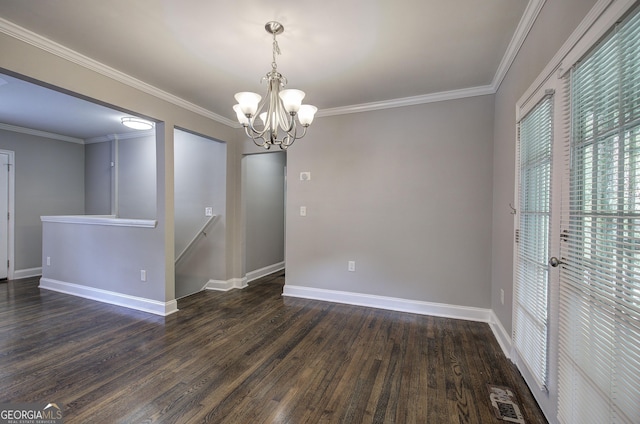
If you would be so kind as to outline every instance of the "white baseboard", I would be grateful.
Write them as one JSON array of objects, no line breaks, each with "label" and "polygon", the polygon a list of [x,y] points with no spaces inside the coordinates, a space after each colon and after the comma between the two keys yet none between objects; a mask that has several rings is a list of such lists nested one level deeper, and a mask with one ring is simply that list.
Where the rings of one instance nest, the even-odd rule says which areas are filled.
[{"label": "white baseboard", "polygon": [[250,282],[278,271],[285,269],[285,262],[283,261],[278,263],[252,271],[246,273],[246,278],[247,282]]},{"label": "white baseboard", "polygon": [[240,289],[247,287],[247,277],[243,278],[236,278],[225,281],[221,280],[209,280],[203,289],[209,290],[226,291],[237,288]]},{"label": "white baseboard", "polygon": [[39,287],[50,290],[107,303],[125,307],[141,311],[163,316],[169,315],[178,311],[176,299],[168,302],[163,302],[124,294],[90,287],[61,281],[45,278],[41,278]]},{"label": "white baseboard", "polygon": [[491,312],[491,319],[489,323],[493,333],[498,342],[502,349],[505,356],[513,361],[512,353],[512,341],[511,336],[507,333],[502,324],[495,314],[493,310]]},{"label": "white baseboard", "polygon": [[16,279],[29,278],[38,276],[42,275],[42,267],[37,267],[35,268],[24,269],[18,270],[14,270],[13,276],[12,279]]},{"label": "white baseboard", "polygon": [[444,304],[373,295],[295,286],[285,284],[283,292],[283,296],[287,296],[334,302],[390,310],[443,317],[476,321],[490,323],[492,311],[487,309]]}]

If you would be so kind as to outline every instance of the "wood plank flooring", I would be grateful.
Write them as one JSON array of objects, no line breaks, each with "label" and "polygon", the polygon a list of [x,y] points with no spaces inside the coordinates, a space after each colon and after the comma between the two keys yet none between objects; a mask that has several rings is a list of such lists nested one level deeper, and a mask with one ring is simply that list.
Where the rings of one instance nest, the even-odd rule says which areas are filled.
[{"label": "wood plank flooring", "polygon": [[527,423],[546,422],[513,364],[504,357],[487,324],[300,299],[282,298],[283,274],[278,273],[255,282],[245,289],[226,292],[201,292],[179,301],[179,312],[165,318],[37,288],[37,278],[0,283],[0,402],[57,402],[64,407],[65,423],[433,423],[500,423],[490,406],[487,383],[510,387],[516,392]]}]

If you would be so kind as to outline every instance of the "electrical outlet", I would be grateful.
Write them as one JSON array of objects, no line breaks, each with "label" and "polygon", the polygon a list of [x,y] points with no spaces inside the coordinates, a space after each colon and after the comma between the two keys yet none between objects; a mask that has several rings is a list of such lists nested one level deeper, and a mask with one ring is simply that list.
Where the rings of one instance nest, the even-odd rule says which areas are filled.
[{"label": "electrical outlet", "polygon": [[300,175],[300,181],[309,181],[311,178],[311,173],[309,172],[301,172]]},{"label": "electrical outlet", "polygon": [[300,216],[304,216],[303,217],[307,215],[307,210],[306,206],[301,206],[300,209]]},{"label": "electrical outlet", "polygon": [[348,271],[351,272],[355,272],[356,270],[356,265],[355,261],[348,261]]},{"label": "electrical outlet", "polygon": [[502,289],[501,288],[500,293],[501,304],[504,305],[504,290]]},{"label": "electrical outlet", "polygon": [[140,279],[142,282],[146,282],[147,280],[147,274],[146,270],[141,270],[140,273]]}]

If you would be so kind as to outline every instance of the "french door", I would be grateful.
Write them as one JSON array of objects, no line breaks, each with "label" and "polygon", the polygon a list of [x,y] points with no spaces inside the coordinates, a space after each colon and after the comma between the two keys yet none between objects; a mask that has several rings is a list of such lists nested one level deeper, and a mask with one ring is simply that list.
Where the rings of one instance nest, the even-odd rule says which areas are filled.
[{"label": "french door", "polygon": [[514,258],[513,357],[546,416],[554,423],[640,423],[640,4],[631,0],[601,0],[556,57],[517,104],[518,136]]},{"label": "french door", "polygon": [[566,232],[562,245],[562,254],[566,263],[560,275],[559,353],[558,358],[559,401],[558,416],[562,423],[585,422],[640,423],[640,10],[637,6],[624,19],[620,19],[599,43],[576,63],[569,76],[571,97],[571,136],[565,177],[569,183],[562,225]]},{"label": "french door", "polygon": [[556,414],[557,370],[552,360],[557,348],[557,314],[558,270],[549,263],[560,265],[561,213],[561,200],[563,189],[563,149],[559,147],[566,135],[562,127],[564,108],[562,93],[563,89],[558,82],[551,80],[538,89],[535,93],[518,107],[517,171],[514,258],[514,283],[512,337],[514,350],[514,359],[540,405],[548,416]]}]

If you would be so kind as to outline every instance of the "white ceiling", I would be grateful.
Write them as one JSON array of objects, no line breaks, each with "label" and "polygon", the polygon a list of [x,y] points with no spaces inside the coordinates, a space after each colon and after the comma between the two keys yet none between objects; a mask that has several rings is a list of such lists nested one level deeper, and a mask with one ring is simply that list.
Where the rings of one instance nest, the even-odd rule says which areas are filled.
[{"label": "white ceiling", "polygon": [[[0,0],[0,30],[20,27],[44,41],[56,43],[138,80],[229,120],[233,120],[233,93],[240,91],[264,92],[259,79],[271,69],[271,36],[263,29],[266,22],[276,20],[284,24],[285,32],[277,38],[282,52],[277,58],[279,71],[288,79],[290,88],[300,88],[308,94],[304,102],[316,105],[326,114],[359,109],[373,103],[390,105],[399,100],[479,87],[494,87],[501,76],[514,34],[521,34],[528,0],[261,0],[53,0]],[[0,85],[0,122],[26,126],[24,115],[36,115],[27,102],[19,107],[5,107],[19,88],[8,90],[17,81],[1,76],[8,84]],[[76,131],[74,137],[89,138],[100,134]],[[53,121],[38,129],[60,131]],[[120,114],[109,117],[118,123]],[[54,106],[53,112],[66,109]],[[29,96],[38,95],[31,89]]]}]

